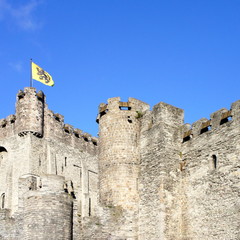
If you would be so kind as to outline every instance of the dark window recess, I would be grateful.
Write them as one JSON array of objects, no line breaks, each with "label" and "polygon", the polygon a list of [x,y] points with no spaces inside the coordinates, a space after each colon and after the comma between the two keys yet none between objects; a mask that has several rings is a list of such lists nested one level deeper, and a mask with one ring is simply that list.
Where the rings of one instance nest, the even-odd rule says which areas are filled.
[{"label": "dark window recess", "polygon": [[221,119],[220,124],[221,125],[226,123],[232,120],[232,118],[230,115],[229,117]]},{"label": "dark window recess", "polygon": [[128,116],[128,122],[131,123],[132,123],[132,120],[130,116]]},{"label": "dark window recess", "polygon": [[89,198],[89,216],[91,216],[91,198]]},{"label": "dark window recess", "polygon": [[78,133],[74,133],[75,137],[80,138],[80,135]]},{"label": "dark window recess", "polygon": [[76,199],[76,197],[74,192],[71,192],[71,196],[75,199]]},{"label": "dark window recess", "polygon": [[209,126],[206,127],[201,129],[200,134],[202,134],[211,130],[211,127]]},{"label": "dark window recess", "polygon": [[100,117],[101,117],[107,113],[108,111],[108,109],[107,109],[104,111],[100,112]]},{"label": "dark window recess", "polygon": [[217,159],[216,155],[212,155],[212,165],[213,169],[217,169]]},{"label": "dark window recess", "polygon": [[191,138],[191,136],[189,135],[183,138],[183,143],[189,141]]},{"label": "dark window recess", "polygon": [[56,116],[54,117],[56,121],[60,122],[60,118]]},{"label": "dark window recess", "polygon": [[65,168],[67,165],[67,157],[65,157]]},{"label": "dark window recess", "polygon": [[1,196],[1,208],[4,209],[5,207],[5,194],[4,192]]},{"label": "dark window recess", "polygon": [[65,132],[69,134],[70,133],[68,129],[64,129]]},{"label": "dark window recess", "polygon": [[84,137],[83,139],[87,142],[89,142],[88,138]]},{"label": "dark window recess", "polygon": [[24,93],[20,93],[19,95],[18,93],[18,100],[22,99],[23,97],[24,99],[25,94]]},{"label": "dark window recess", "polygon": [[3,147],[0,146],[0,152],[7,152],[7,150]]},{"label": "dark window recess", "polygon": [[97,146],[97,142],[94,141],[93,143],[96,147]]}]

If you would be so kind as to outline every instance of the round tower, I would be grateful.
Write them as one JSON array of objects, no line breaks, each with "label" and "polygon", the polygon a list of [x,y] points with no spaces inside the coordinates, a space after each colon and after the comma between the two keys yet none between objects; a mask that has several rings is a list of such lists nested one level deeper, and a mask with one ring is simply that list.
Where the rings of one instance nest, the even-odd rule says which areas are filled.
[{"label": "round tower", "polygon": [[122,209],[136,210],[138,199],[138,183],[139,161],[138,141],[140,129],[140,120],[143,112],[149,109],[149,105],[134,98],[129,98],[129,102],[121,102],[119,97],[108,99],[108,104],[100,104],[99,109],[99,113],[97,121],[99,124],[99,170],[100,192],[100,202],[106,205],[117,206],[121,206]]},{"label": "round tower", "polygon": [[17,95],[16,108],[16,122],[17,132],[19,135],[23,135],[29,132],[30,132],[39,137],[43,136],[44,111],[45,97],[42,91],[36,92],[36,88],[28,87],[24,89],[24,91],[20,90]]},{"label": "round tower", "polygon": [[40,240],[52,239],[65,240],[72,240],[72,221],[73,201],[72,196],[65,192],[63,187],[64,183],[64,177],[56,175],[46,175],[41,177],[40,187],[36,184],[29,184],[30,190],[24,194],[23,198],[24,214],[24,220],[23,235],[25,240],[39,239]]}]

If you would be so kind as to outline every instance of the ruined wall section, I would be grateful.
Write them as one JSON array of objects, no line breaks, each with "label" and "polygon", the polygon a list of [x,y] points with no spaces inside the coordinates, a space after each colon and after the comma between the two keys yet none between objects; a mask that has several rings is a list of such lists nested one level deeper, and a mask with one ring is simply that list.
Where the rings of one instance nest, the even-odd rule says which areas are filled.
[{"label": "ruined wall section", "polygon": [[140,152],[140,159],[139,192],[140,199],[139,208],[139,240],[143,240],[147,239],[151,240],[162,239],[181,239],[180,233],[181,217],[181,213],[179,185],[179,155],[181,147],[181,133],[180,128],[183,123],[183,110],[162,102],[154,106],[152,112],[150,111],[143,115],[141,119]]},{"label": "ruined wall section", "polygon": [[239,231],[240,205],[239,200],[240,160],[240,101],[233,103],[230,110],[226,109],[221,109],[211,115],[210,120],[206,119],[201,119],[190,126],[186,124],[183,129],[183,142],[181,165],[182,185],[185,195],[185,200],[183,203],[183,220],[188,227],[184,232],[184,239],[189,239],[196,240],[201,239],[222,240],[229,239],[236,240],[240,238]]}]

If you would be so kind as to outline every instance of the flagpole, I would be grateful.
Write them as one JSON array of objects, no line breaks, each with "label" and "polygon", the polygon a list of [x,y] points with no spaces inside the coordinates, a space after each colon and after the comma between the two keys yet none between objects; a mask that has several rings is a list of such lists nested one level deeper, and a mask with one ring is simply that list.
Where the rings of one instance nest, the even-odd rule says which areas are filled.
[{"label": "flagpole", "polygon": [[33,87],[32,74],[32,57],[30,60],[30,87]]}]

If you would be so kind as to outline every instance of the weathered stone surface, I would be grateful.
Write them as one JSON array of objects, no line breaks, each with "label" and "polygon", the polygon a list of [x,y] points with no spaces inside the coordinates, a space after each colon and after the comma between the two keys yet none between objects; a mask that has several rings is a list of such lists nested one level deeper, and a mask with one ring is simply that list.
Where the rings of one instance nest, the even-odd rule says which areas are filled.
[{"label": "weathered stone surface", "polygon": [[229,110],[224,108],[212,113],[209,119],[203,118],[192,124],[183,124],[183,110],[162,102],[156,104],[151,112],[149,105],[131,97],[127,102],[122,102],[119,97],[109,99],[107,104],[100,104],[97,120],[99,124],[99,139],[64,122],[63,116],[48,109],[45,96],[42,91],[36,92],[35,88],[26,88],[17,94],[16,113],[0,120],[0,239],[14,240],[27,239],[120,240],[230,240],[240,240],[239,220],[240,216],[240,127],[240,101],[234,102]]}]

